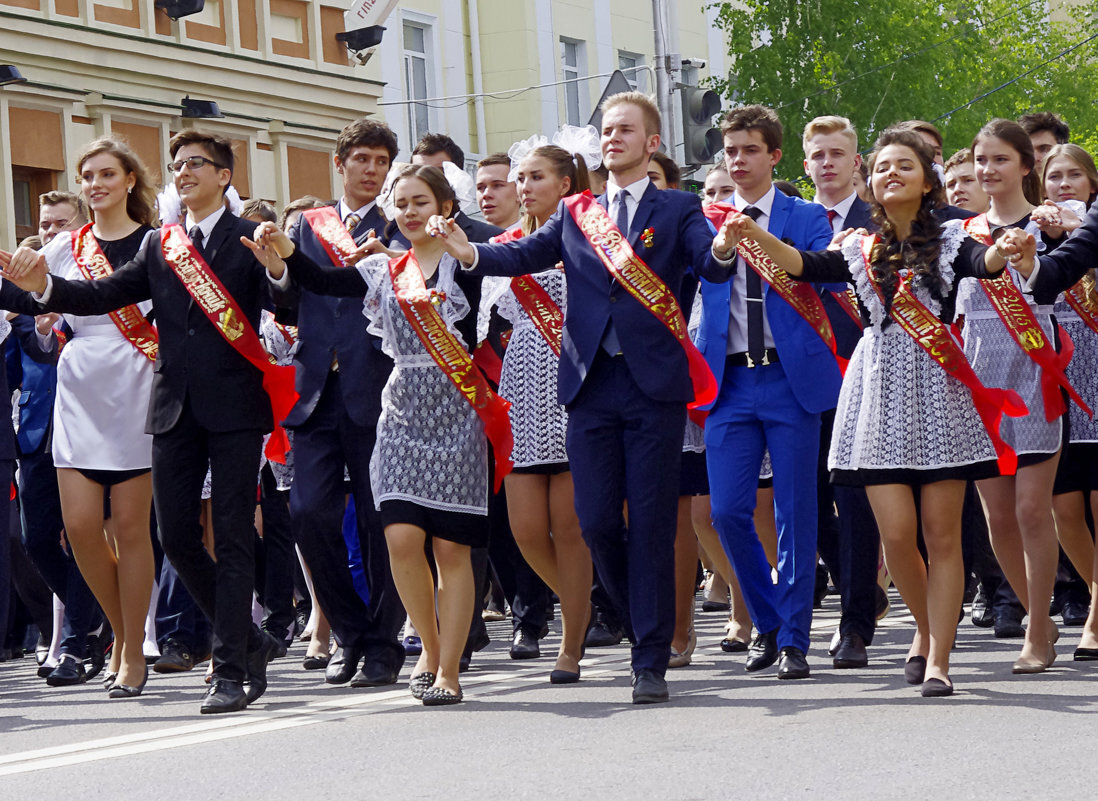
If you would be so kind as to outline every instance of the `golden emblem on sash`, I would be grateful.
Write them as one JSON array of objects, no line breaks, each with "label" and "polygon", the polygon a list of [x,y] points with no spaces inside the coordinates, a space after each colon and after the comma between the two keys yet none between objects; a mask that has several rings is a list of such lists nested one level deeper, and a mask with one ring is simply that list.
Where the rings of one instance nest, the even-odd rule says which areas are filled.
[{"label": "golden emblem on sash", "polygon": [[242,322],[237,319],[232,307],[227,307],[220,314],[218,320],[219,327],[228,340],[233,341],[243,335],[244,329]]}]

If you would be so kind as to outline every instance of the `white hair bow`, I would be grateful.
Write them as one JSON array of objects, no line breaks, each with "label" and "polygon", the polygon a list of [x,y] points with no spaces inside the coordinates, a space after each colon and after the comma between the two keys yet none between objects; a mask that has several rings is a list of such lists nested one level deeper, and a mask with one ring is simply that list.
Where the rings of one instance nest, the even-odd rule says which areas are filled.
[{"label": "white hair bow", "polygon": [[553,136],[552,143],[583,159],[589,172],[597,169],[601,164],[601,139],[599,133],[594,126],[589,125],[580,127],[566,124]]},{"label": "white hair bow", "polygon": [[526,139],[518,141],[511,145],[507,154],[511,161],[511,165],[507,180],[512,183],[516,181],[518,169],[521,162],[534,150],[545,145],[549,144],[549,140],[544,136],[538,134],[534,134]]},{"label": "white hair bow", "polygon": [[182,223],[183,218],[181,201],[174,183],[166,184],[157,196],[157,207],[160,221],[162,226]]},{"label": "white hair bow", "polygon": [[[458,208],[470,215],[477,210],[475,181],[469,174],[452,162],[447,161],[442,164],[442,170],[456,197],[456,207],[451,213],[456,215]],[[395,161],[391,166],[376,202],[387,221],[395,219],[395,204],[393,196],[393,187],[396,180],[404,172],[408,164]]]}]

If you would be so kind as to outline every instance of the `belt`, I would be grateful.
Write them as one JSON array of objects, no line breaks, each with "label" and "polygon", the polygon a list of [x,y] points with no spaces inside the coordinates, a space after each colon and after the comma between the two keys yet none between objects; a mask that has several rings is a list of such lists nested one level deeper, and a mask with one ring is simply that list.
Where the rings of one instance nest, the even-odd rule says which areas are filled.
[{"label": "belt", "polygon": [[779,362],[778,351],[774,348],[768,348],[764,350],[762,361],[758,362],[753,362],[747,352],[729,354],[726,359],[727,366],[740,367],[745,366],[749,368],[753,368],[759,366],[765,366],[770,364]]}]

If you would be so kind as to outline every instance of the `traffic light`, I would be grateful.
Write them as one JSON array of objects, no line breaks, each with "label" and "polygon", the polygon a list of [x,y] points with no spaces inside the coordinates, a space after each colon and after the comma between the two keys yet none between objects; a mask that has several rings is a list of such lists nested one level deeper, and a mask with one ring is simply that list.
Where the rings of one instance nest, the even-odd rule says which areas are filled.
[{"label": "traffic light", "polygon": [[712,125],[712,119],[721,109],[720,95],[715,91],[694,86],[680,86],[683,124],[684,162],[691,165],[700,165],[710,162],[714,155],[723,147],[723,139],[719,130]]}]

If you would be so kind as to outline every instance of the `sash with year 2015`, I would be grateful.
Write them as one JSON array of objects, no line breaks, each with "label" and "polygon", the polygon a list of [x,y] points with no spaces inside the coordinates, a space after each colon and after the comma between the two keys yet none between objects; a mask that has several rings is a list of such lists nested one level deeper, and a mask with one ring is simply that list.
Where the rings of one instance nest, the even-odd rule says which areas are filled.
[{"label": "sash with year 2015", "polygon": [[[1032,310],[1015,285],[1006,268],[994,279],[978,281],[994,309],[1013,340],[1039,368],[1043,403],[1047,422],[1055,420],[1067,411],[1061,392],[1061,387],[1077,405],[1092,417],[1092,412],[1068,380],[1064,371],[1073,353],[1073,344],[1065,331],[1059,326],[1062,351],[1057,353],[1038,322]],[[973,239],[990,247],[995,244],[986,213],[963,221],[962,226]]]},{"label": "sash with year 2015", "polygon": [[299,398],[295,388],[295,374],[293,366],[279,366],[264,348],[256,332],[235,300],[209,267],[192,243],[182,226],[175,224],[161,228],[161,246],[164,259],[195,302],[229,345],[262,373],[262,385],[270,400],[274,421],[274,428],[265,448],[265,456],[272,461],[283,463],[290,447],[287,435],[281,424]]},{"label": "sash with year 2015", "polygon": [[[975,373],[963,351],[946,325],[915,296],[907,280],[899,280],[890,309],[890,317],[937,363],[952,377],[958,380],[969,389],[977,412],[992,441],[997,457],[1001,475],[1013,475],[1017,468],[1017,454],[1002,438],[999,430],[1002,416],[1021,417],[1029,413],[1019,394],[1013,390],[986,387]],[[884,295],[871,270],[871,255],[877,236],[863,238],[862,245],[863,263],[869,280],[884,306]]]},{"label": "sash with year 2015", "polygon": [[[752,269],[816,332],[828,347],[844,375],[849,361],[838,353],[835,336],[821,298],[809,283],[798,281],[790,277],[788,273],[776,265],[770,257],[757,242],[744,239],[737,246],[737,252]],[[723,203],[709,204],[703,210],[706,216],[718,231],[728,213],[738,212],[732,205]],[[855,312],[851,315],[861,328],[860,316]],[[844,300],[838,293],[834,293],[842,306]]]},{"label": "sash with year 2015", "polygon": [[389,261],[389,273],[395,296],[401,311],[428,353],[475,411],[482,423],[493,450],[495,464],[494,489],[498,493],[504,477],[512,470],[513,437],[509,417],[510,402],[495,393],[466,350],[449,330],[434,304],[445,298],[439,293],[427,290],[422,273],[413,251],[409,251]]},{"label": "sash with year 2015", "polygon": [[604,267],[641,305],[661,322],[681,346],[687,358],[689,373],[695,397],[687,409],[696,410],[713,402],[717,393],[717,383],[708,365],[688,335],[686,321],[675,295],[635,252],[607,212],[588,191],[564,198],[564,203],[582,234],[595,251]]},{"label": "sash with year 2015", "polygon": [[[136,305],[130,305],[109,313],[110,318],[124,338],[140,353],[150,361],[155,362],[158,352],[158,335],[156,330]],[[81,275],[88,280],[98,280],[111,275],[114,271],[92,231],[92,224],[88,223],[78,231],[73,233],[71,243],[74,261]]]}]

